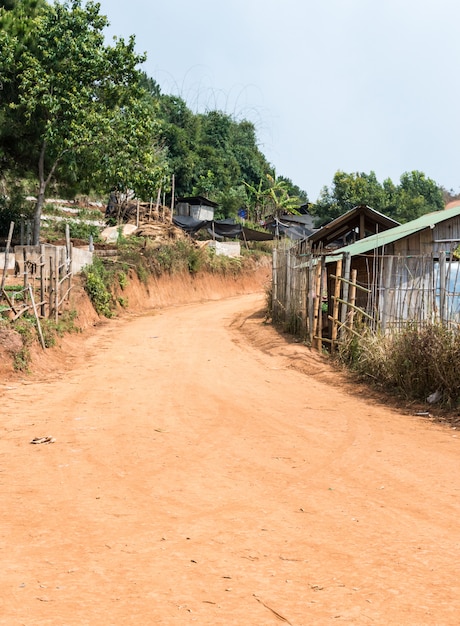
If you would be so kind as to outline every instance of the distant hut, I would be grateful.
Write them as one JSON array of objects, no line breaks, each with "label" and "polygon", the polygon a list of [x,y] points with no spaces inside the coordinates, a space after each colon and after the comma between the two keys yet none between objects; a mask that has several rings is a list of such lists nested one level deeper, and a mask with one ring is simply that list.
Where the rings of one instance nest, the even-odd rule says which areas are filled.
[{"label": "distant hut", "polygon": [[210,221],[214,220],[214,215],[215,209],[220,205],[202,196],[192,196],[190,197],[182,197],[177,199],[175,210],[176,215],[191,217],[200,221]]}]

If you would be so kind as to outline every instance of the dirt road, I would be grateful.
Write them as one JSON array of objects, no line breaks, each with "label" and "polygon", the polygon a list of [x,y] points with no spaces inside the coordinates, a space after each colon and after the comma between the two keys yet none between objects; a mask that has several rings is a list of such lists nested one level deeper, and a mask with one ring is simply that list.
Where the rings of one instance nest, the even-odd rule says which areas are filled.
[{"label": "dirt road", "polygon": [[[0,483],[1,487],[0,560],[0,624],[9,625],[202,625],[347,624],[460,624],[460,505],[460,442],[456,430],[384,407],[351,393],[349,386],[318,357],[299,345],[287,343],[260,318],[262,295],[249,295],[210,303],[187,305],[110,323],[86,341],[68,372],[64,367],[59,375],[1,386]],[[32,438],[53,436],[55,443],[31,445]]]}]

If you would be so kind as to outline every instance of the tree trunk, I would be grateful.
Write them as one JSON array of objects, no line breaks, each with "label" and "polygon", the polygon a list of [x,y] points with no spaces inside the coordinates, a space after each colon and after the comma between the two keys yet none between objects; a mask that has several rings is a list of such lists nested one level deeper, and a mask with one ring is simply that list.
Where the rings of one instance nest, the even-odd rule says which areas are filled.
[{"label": "tree trunk", "polygon": [[35,204],[34,218],[33,241],[33,245],[39,245],[40,241],[41,215],[45,199],[46,189],[54,173],[63,153],[57,157],[53,164],[47,177],[45,179],[45,164],[46,140],[44,140],[41,148],[38,165],[38,173],[39,185],[36,206]]},{"label": "tree trunk", "polygon": [[45,197],[45,185],[40,182],[36,205],[35,206],[34,217],[33,240],[33,245],[39,245],[40,240],[41,215]]},{"label": "tree trunk", "polygon": [[37,201],[35,206],[34,217],[33,240],[33,245],[39,245],[40,241],[41,215],[44,202],[47,183],[44,172],[44,165],[46,146],[46,141],[43,141],[42,147],[40,153],[38,165],[38,171],[39,185],[37,197]]}]

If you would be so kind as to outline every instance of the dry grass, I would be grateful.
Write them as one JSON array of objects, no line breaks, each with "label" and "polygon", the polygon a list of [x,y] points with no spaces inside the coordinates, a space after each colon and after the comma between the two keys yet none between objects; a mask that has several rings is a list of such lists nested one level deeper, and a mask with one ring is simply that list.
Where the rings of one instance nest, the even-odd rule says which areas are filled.
[{"label": "dry grass", "polygon": [[409,400],[425,401],[428,396],[434,392],[438,392],[440,403],[445,406],[456,407],[460,401],[460,379],[456,370],[460,357],[460,332],[435,324],[418,327],[414,324],[409,324],[403,331],[391,336],[376,335],[364,328],[360,329],[360,334],[351,336],[341,344],[338,354],[340,360],[362,377],[370,379],[383,390],[393,392]]}]

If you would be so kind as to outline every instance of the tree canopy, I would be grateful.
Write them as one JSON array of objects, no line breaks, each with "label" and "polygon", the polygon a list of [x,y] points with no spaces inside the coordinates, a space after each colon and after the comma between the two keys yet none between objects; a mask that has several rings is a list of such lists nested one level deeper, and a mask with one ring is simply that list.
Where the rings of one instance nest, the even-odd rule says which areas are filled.
[{"label": "tree canopy", "polygon": [[367,173],[346,173],[338,170],[334,176],[331,188],[324,187],[317,204],[312,206],[312,212],[316,218],[317,227],[323,225],[356,206],[364,204],[402,223],[416,218],[425,213],[444,209],[444,190],[422,172],[414,171],[402,174],[399,184],[395,185],[390,179],[386,179],[383,184],[379,183],[374,172]]},{"label": "tree canopy", "polygon": [[[118,38],[112,46],[105,45],[103,31],[107,24],[107,19],[99,14],[99,4],[90,1],[83,7],[81,0],[73,0],[65,3],[44,4],[41,9],[30,13],[30,22],[26,38],[21,38],[14,27],[23,14],[24,6],[19,2],[8,12],[3,12],[6,36],[3,43],[14,63],[2,62],[2,81],[11,87],[9,98],[2,101],[3,114],[10,125],[14,137],[20,129],[24,147],[8,154],[8,144],[4,140],[5,156],[15,158],[27,169],[35,165],[38,179],[37,198],[34,217],[34,244],[39,242],[41,213],[47,188],[53,178],[86,177],[88,161],[94,163],[96,154],[105,167],[96,169],[95,176],[110,186],[121,183],[136,188],[139,179],[132,172],[139,165],[130,159],[131,168],[121,167],[121,154],[126,155],[126,146],[141,147],[139,160],[145,177],[150,181],[155,178],[159,163],[150,109],[142,104],[141,76],[137,67],[145,58],[135,53],[133,36],[128,42]],[[88,159],[89,150],[93,156]]]}]

